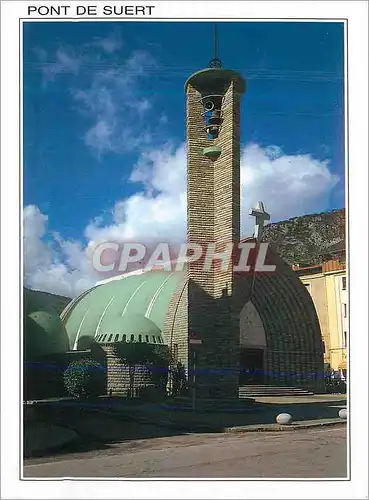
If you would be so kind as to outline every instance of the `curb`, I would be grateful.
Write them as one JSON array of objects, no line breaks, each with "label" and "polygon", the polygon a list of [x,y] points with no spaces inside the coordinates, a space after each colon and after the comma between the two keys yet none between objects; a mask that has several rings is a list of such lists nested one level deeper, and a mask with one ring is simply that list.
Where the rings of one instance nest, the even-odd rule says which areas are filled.
[{"label": "curb", "polygon": [[[168,421],[162,420],[154,423],[159,427],[169,428],[179,430],[188,433],[196,432],[225,433],[239,433],[262,432],[288,432],[320,427],[339,426],[346,426],[347,421],[338,418],[334,420],[322,421],[307,421],[299,423],[296,422],[288,425],[282,425],[274,423],[270,424],[227,427],[222,428],[204,424],[199,424],[193,423],[189,425],[185,423]],[[152,420],[138,418],[136,420],[143,424],[153,424]]]},{"label": "curb", "polygon": [[307,429],[321,427],[336,426],[340,425],[345,426],[347,422],[341,419],[327,421],[326,422],[322,421],[315,422],[313,421],[308,421],[304,423],[298,424],[299,423],[285,425],[273,424],[260,425],[252,426],[245,426],[229,427],[224,429],[224,433],[235,433],[258,432],[281,432],[296,431],[302,429]]}]

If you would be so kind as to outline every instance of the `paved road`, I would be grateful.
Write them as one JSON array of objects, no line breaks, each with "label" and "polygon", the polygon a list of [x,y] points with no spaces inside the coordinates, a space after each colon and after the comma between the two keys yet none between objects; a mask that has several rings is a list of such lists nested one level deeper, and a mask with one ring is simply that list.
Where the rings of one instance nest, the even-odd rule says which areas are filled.
[{"label": "paved road", "polygon": [[233,477],[256,478],[346,478],[346,427],[340,426],[305,430],[270,433],[218,434],[197,434],[139,440],[114,445],[110,449],[53,457],[51,462],[41,458],[29,460],[24,464],[24,477],[115,477],[138,478],[142,477],[181,478],[212,478]]}]

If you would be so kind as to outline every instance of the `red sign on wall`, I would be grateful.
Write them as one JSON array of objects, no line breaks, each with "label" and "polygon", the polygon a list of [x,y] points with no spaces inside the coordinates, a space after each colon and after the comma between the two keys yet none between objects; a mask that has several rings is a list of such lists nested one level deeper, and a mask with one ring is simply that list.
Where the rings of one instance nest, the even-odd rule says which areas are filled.
[{"label": "red sign on wall", "polygon": [[197,337],[197,335],[192,333],[192,334],[189,335],[189,344],[192,345],[200,345],[202,344],[202,340]]}]

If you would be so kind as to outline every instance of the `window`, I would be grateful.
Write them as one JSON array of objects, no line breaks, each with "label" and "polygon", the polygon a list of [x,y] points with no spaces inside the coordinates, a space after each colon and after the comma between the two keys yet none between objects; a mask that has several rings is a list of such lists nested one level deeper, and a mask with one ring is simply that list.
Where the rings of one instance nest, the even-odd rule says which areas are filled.
[{"label": "window", "polygon": [[156,343],[156,339],[155,336],[152,336],[153,340],[153,343]]},{"label": "window", "polygon": [[343,310],[344,318],[348,317],[347,316],[347,304],[343,303]]},{"label": "window", "polygon": [[346,285],[347,287],[346,281],[346,277],[342,277],[342,290],[346,290]]},{"label": "window", "polygon": [[119,338],[119,334],[116,334],[115,337],[114,342],[117,342]]},{"label": "window", "polygon": [[344,347],[347,347],[347,331],[342,332],[344,333]]},{"label": "window", "polygon": [[146,337],[146,342],[149,343],[150,341],[149,342],[149,337],[147,334],[146,336],[145,339]]},{"label": "window", "polygon": [[104,343],[107,336],[107,334],[106,334],[104,335],[103,335],[102,340]]},{"label": "window", "polygon": [[131,334],[130,337],[130,341],[133,342],[134,342],[134,334]]},{"label": "window", "polygon": [[108,342],[110,342],[112,340],[113,334],[110,334],[108,338]]},{"label": "window", "polygon": [[126,334],[123,334],[122,338],[122,342],[126,342],[126,338],[127,338]]},{"label": "window", "polygon": [[138,336],[138,341],[141,342],[142,342],[142,336],[140,333]]}]

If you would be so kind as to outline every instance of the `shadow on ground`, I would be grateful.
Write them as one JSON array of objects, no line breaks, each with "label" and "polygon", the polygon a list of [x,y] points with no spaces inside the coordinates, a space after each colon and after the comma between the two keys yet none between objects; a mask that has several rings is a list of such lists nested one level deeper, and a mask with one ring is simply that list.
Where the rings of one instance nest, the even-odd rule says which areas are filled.
[{"label": "shadow on ground", "polygon": [[157,403],[142,403],[119,398],[102,398],[93,402],[85,403],[75,400],[44,401],[34,405],[33,417],[25,422],[25,442],[35,425],[51,426],[55,429],[68,430],[72,432],[74,437],[67,442],[57,446],[53,446],[46,432],[37,431],[37,446],[33,445],[28,438],[28,445],[24,447],[25,458],[31,457],[96,450],[109,450],[116,443],[127,441],[160,437],[167,437],[196,432],[223,432],[228,427],[273,424],[277,414],[284,412],[292,414],[294,422],[309,420],[324,420],[337,418],[339,410],[346,405],[346,399],[341,395],[322,397],[317,396],[298,398],[258,398],[253,405],[248,404],[246,413],[204,412],[183,411],[170,409]]}]

